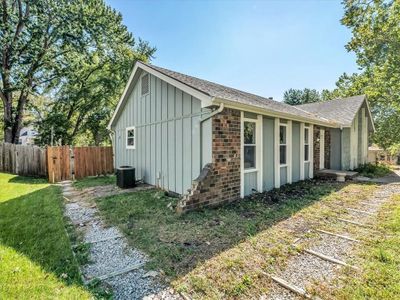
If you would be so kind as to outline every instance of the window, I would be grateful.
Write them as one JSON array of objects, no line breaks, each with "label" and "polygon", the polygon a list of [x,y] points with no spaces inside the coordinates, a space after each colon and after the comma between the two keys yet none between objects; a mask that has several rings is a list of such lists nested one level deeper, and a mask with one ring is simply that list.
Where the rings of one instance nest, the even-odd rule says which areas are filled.
[{"label": "window", "polygon": [[135,127],[128,127],[130,128],[126,128],[126,148],[129,149],[135,149]]},{"label": "window", "polygon": [[147,74],[141,77],[141,94],[142,96],[147,94],[148,92],[149,94],[149,75]]},{"label": "window", "polygon": [[282,165],[286,165],[287,161],[287,129],[286,125],[280,125],[279,137],[280,151],[280,164]]},{"label": "window", "polygon": [[309,128],[305,127],[307,128],[304,128],[304,161],[307,162],[309,161]]},{"label": "window", "polygon": [[256,166],[256,150],[255,152],[256,146],[256,124],[255,122],[251,122],[245,121],[244,124],[244,169],[248,169],[255,168]]}]

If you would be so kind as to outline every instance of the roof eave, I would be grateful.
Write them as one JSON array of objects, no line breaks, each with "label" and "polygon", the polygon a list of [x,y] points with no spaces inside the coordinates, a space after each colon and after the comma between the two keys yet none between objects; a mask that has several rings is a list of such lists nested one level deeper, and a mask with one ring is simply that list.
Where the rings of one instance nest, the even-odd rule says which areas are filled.
[{"label": "roof eave", "polygon": [[132,71],[123,93],[119,101],[111,119],[107,126],[107,129],[111,130],[116,120],[116,119],[124,105],[127,100],[127,97],[131,89],[132,84],[134,81],[135,75],[138,71],[140,69],[149,73],[168,83],[185,92],[202,101],[200,106],[205,107],[212,105],[213,97],[193,88],[188,85],[181,82],[154,69],[139,61],[134,64],[135,65]]},{"label": "roof eave", "polygon": [[306,118],[299,116],[295,115],[266,109],[257,107],[253,105],[244,104],[225,99],[219,98],[214,98],[213,104],[217,105],[223,103],[227,108],[231,108],[260,114],[272,117],[275,117],[289,119],[294,121],[310,123],[313,124],[323,126],[334,128],[340,128],[340,124],[332,122],[327,120],[327,121],[318,120],[311,118]]}]

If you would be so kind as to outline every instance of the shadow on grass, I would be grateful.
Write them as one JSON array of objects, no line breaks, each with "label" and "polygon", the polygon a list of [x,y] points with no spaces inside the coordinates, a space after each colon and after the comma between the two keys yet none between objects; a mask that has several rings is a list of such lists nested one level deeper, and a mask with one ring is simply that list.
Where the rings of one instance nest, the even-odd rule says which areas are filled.
[{"label": "shadow on grass", "polygon": [[[17,176],[13,176],[12,178],[8,180],[9,183],[28,184],[30,185],[35,184],[44,184],[48,183],[47,179],[43,177],[31,177]],[[10,176],[12,176],[11,173]]]},{"label": "shadow on grass", "polygon": [[318,201],[323,197],[331,193],[339,190],[347,185],[334,182],[324,182],[313,180],[285,186],[280,189],[252,196],[214,209],[205,209],[178,216],[171,207],[176,205],[176,199],[166,197],[163,193],[155,190],[138,192],[96,199],[98,207],[109,223],[119,226],[126,235],[133,246],[138,248],[150,255],[152,261],[148,267],[157,269],[161,268],[173,279],[188,273],[200,263],[238,244],[281,221],[290,217],[298,211]]},{"label": "shadow on grass", "polygon": [[[9,199],[3,195],[0,205],[0,249],[2,253],[0,277],[4,276],[3,281],[6,295],[13,292],[9,285],[15,285],[16,290],[20,285],[29,290],[41,293],[47,292],[54,295],[57,289],[65,289],[64,284],[71,286],[82,286],[77,263],[73,256],[69,239],[65,231],[60,187],[46,185],[42,188],[34,186],[21,192],[16,191],[12,185],[16,183],[29,185],[46,184],[46,180],[24,177],[13,177],[7,180],[10,175],[0,174],[2,178],[1,186],[9,188]],[[77,288],[82,290],[75,295],[84,296],[86,292],[81,288]],[[25,276],[18,275],[19,272],[29,274]],[[19,297],[24,297],[29,295],[17,295]],[[23,189],[15,185],[15,189]],[[18,197],[12,198],[15,193]],[[33,294],[33,298],[39,295]]]}]

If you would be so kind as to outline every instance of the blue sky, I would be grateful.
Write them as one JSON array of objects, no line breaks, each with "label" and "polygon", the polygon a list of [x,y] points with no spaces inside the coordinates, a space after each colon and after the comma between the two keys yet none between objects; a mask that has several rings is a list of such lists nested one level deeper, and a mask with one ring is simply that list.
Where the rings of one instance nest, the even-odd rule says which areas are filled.
[{"label": "blue sky", "polygon": [[318,90],[325,88],[333,88],[338,77],[344,72],[357,72],[354,54],[347,52],[344,47],[351,37],[351,32],[339,23],[344,11],[339,0],[323,1],[169,1],[149,1],[105,0],[108,4],[122,13],[124,22],[135,37],[141,37],[157,47],[156,57],[152,62],[156,65],[267,97],[271,96],[278,100],[282,99],[284,91],[290,88],[314,88]]}]

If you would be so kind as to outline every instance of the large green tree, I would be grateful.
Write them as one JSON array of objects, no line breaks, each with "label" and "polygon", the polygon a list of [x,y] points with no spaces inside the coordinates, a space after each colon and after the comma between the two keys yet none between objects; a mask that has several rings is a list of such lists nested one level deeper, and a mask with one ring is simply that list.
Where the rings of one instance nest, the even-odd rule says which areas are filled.
[{"label": "large green tree", "polygon": [[330,93],[326,98],[332,98],[362,94],[367,94],[373,111],[377,131],[373,139],[384,148],[400,143],[400,20],[400,1],[376,0],[372,1],[362,0],[348,0],[343,2],[345,11],[342,23],[352,31],[352,38],[346,46],[347,50],[355,53],[357,57],[357,63],[360,69],[360,73],[351,75],[343,74],[337,82],[337,88]]},{"label": "large green tree", "polygon": [[[35,95],[45,95],[52,100],[48,113],[44,113],[43,124],[51,124],[50,120],[60,116],[59,120],[67,121],[64,125],[72,124],[72,132],[79,129],[85,117],[76,112],[80,110],[89,113],[103,104],[105,97],[115,97],[114,93],[118,92],[119,85],[114,82],[125,78],[135,59],[148,59],[155,50],[142,41],[136,42],[123,24],[121,15],[106,5],[103,0],[2,0],[0,8],[0,95],[3,105],[3,126],[5,141],[17,143],[27,105]],[[104,92],[106,92],[103,98],[95,102],[93,97],[97,97]],[[67,135],[72,135],[68,126]]]}]

